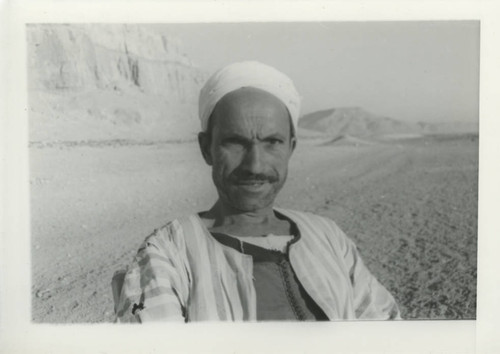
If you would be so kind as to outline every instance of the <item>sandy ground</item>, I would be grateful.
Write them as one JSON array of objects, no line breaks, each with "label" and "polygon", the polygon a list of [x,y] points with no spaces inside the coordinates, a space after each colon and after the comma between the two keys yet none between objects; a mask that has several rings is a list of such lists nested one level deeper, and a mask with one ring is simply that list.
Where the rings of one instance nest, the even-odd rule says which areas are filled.
[{"label": "sandy ground", "polygon": [[[280,206],[313,212],[333,218],[347,234],[355,240],[369,268],[394,295],[401,307],[403,317],[409,319],[437,318],[442,319],[475,318],[476,296],[478,138],[466,136],[458,139],[430,138],[362,146],[315,145],[303,141],[292,158],[288,181],[278,200]],[[155,228],[180,215],[208,208],[216,198],[211,182],[209,169],[204,164],[194,143],[141,146],[110,146],[94,147],[34,146],[30,148],[31,170],[32,256],[32,317],[35,322],[105,322],[113,320],[113,304],[110,283],[113,272],[129,263],[142,240]]]}]

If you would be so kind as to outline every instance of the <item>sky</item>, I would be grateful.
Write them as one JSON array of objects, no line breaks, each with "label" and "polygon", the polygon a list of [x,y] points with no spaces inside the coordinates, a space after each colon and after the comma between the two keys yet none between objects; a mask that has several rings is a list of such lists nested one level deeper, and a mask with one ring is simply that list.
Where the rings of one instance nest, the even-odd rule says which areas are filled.
[{"label": "sky", "polygon": [[231,62],[246,60],[257,60],[275,67],[289,76],[294,82],[302,98],[302,113],[306,114],[317,110],[352,106],[361,107],[374,114],[407,121],[478,121],[479,111],[479,21],[441,21],[437,22],[325,22],[223,23],[165,24],[157,25],[163,34],[180,39],[182,51],[207,74]]}]

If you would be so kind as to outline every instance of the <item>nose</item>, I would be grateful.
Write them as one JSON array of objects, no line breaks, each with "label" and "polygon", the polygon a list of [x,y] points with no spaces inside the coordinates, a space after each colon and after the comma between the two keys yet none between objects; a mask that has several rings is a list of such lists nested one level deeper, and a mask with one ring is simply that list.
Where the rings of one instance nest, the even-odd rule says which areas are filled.
[{"label": "nose", "polygon": [[258,174],[263,172],[264,165],[262,160],[263,158],[263,153],[258,145],[259,144],[252,144],[247,148],[241,167],[246,171],[253,174]]}]

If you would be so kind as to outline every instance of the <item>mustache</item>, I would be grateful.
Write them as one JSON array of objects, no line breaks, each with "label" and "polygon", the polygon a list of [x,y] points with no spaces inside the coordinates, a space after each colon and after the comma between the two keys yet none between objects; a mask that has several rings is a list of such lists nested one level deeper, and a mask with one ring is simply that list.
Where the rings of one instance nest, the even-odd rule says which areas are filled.
[{"label": "mustache", "polygon": [[248,171],[240,170],[236,170],[229,176],[229,180],[236,183],[240,182],[266,182],[273,183],[278,181],[278,177],[274,174],[260,173],[253,173]]}]

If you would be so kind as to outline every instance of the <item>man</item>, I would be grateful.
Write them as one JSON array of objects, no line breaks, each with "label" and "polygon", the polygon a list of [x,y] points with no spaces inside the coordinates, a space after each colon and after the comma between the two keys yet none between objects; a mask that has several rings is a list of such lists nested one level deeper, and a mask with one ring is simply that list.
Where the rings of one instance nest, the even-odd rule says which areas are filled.
[{"label": "man", "polygon": [[257,62],[243,62],[230,65],[216,72],[201,89],[199,107],[202,131],[199,135],[199,145],[204,159],[212,169],[212,176],[219,198],[210,210],[171,221],[146,239],[128,270],[114,276],[115,310],[119,322],[227,320],[325,320],[348,319],[399,319],[399,310],[392,296],[370,273],[364,265],[356,248],[333,221],[316,215],[274,207],[274,201],[286,180],[289,160],[296,146],[296,134],[300,100],[291,80],[279,71]]}]

